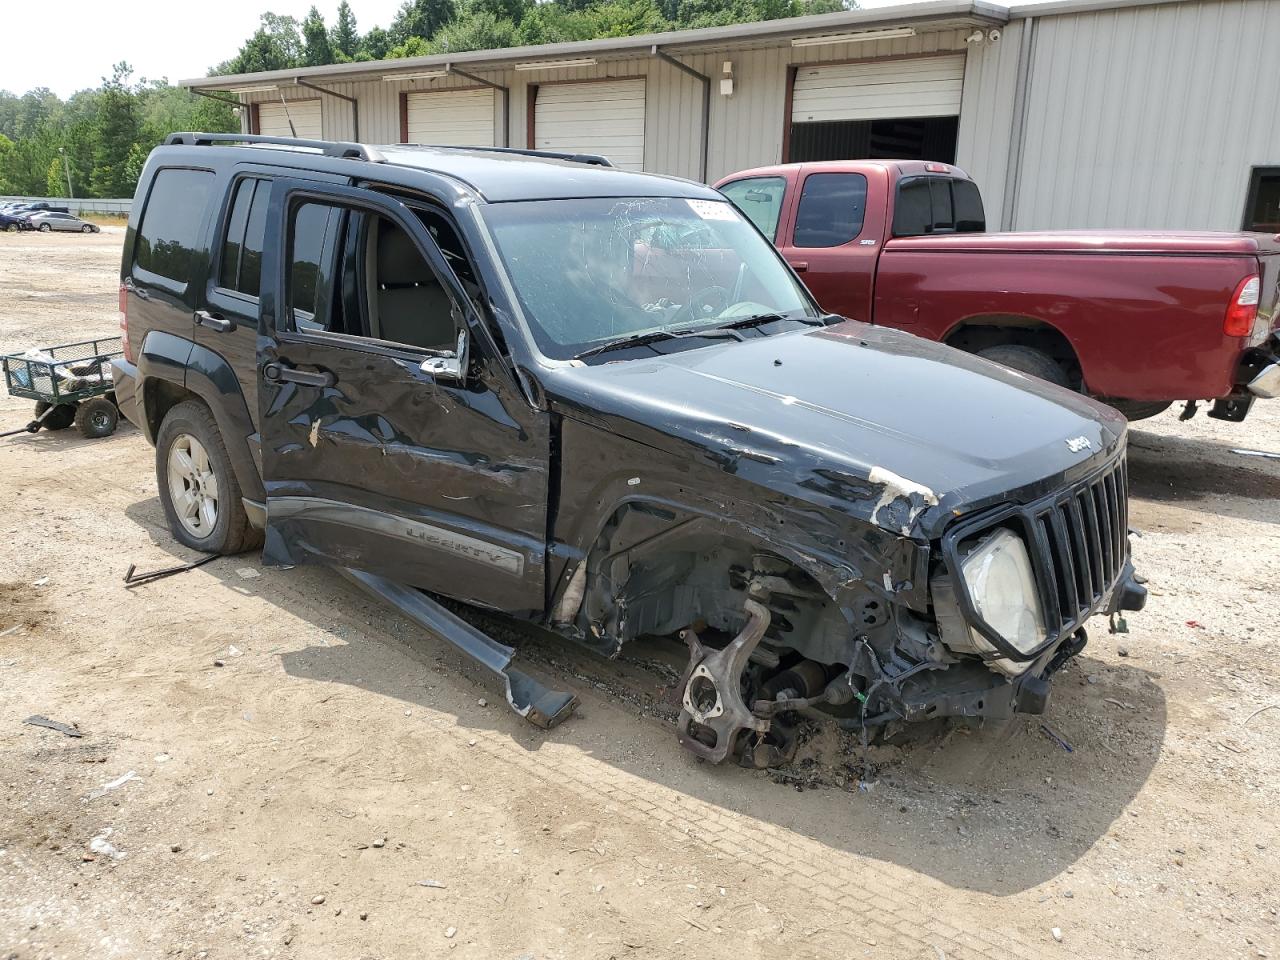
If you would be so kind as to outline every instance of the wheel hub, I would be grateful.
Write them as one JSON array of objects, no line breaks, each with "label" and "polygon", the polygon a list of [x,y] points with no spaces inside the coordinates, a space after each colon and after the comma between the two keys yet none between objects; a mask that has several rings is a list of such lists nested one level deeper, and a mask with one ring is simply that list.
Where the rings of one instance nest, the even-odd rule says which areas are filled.
[{"label": "wheel hub", "polygon": [[211,535],[217,523],[219,506],[217,481],[206,449],[196,437],[181,433],[170,446],[167,465],[168,480],[171,499],[175,512],[183,526],[192,536],[202,539]]}]

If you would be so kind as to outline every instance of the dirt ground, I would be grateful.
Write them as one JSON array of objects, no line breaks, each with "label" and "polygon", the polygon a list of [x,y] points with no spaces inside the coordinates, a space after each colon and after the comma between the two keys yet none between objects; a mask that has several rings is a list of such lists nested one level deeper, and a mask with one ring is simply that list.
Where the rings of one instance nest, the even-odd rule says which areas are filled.
[{"label": "dirt ground", "polygon": [[[769,775],[700,764],[674,742],[671,668],[643,650],[612,664],[543,638],[520,641],[533,672],[580,695],[579,715],[547,734],[517,719],[484,674],[326,569],[266,570],[249,554],[129,591],[121,581],[129,563],[148,570],[192,558],[167,533],[156,492],[152,450],[132,427],[95,442],[68,430],[0,441],[0,958],[629,958],[944,958],[1279,957],[1280,854],[1280,674],[1276,614],[1280,583],[1280,461],[1236,455],[1233,446],[1280,452],[1280,402],[1261,404],[1244,426],[1164,415],[1131,432],[1133,551],[1153,595],[1120,636],[1095,621],[1087,651],[1058,677],[1048,715],[970,731],[941,727],[863,758],[857,743],[820,735],[791,769]],[[120,228],[90,237],[0,234],[0,353],[114,331]],[[28,420],[29,402],[0,396],[0,431]],[[23,723],[34,714],[78,726],[80,738]]]}]

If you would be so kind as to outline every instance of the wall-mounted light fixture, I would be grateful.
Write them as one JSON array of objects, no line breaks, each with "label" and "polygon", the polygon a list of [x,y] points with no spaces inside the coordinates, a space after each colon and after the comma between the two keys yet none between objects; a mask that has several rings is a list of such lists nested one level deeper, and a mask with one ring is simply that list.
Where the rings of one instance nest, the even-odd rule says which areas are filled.
[{"label": "wall-mounted light fixture", "polygon": [[733,62],[728,60],[722,62],[722,72],[724,76],[720,81],[720,91],[721,95],[728,96],[732,95],[734,91]]},{"label": "wall-mounted light fixture", "polygon": [[593,66],[598,62],[596,58],[580,58],[574,59],[539,61],[517,63],[513,66],[516,71],[529,71],[571,68]]},{"label": "wall-mounted light fixture", "polygon": [[799,37],[791,39],[791,46],[796,47],[802,47],[872,41],[913,37],[917,33],[913,27],[901,27],[877,30],[871,30],[845,34]]},{"label": "wall-mounted light fixture", "polygon": [[406,74],[394,74],[384,75],[381,79],[385,82],[414,80],[421,79],[438,79],[446,76],[448,72],[446,69],[432,70]]}]

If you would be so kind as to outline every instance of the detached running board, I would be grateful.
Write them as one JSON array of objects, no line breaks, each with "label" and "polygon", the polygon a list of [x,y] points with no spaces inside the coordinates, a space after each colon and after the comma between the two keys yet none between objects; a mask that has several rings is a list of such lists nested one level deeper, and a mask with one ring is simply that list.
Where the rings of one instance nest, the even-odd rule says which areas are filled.
[{"label": "detached running board", "polygon": [[445,639],[456,648],[502,679],[504,683],[506,699],[515,712],[541,729],[551,729],[571,715],[577,704],[577,698],[569,693],[549,689],[528,675],[510,666],[515,651],[477,629],[419,590],[369,573],[348,568],[338,568],[341,573],[372,595],[390,604],[425,629]]}]

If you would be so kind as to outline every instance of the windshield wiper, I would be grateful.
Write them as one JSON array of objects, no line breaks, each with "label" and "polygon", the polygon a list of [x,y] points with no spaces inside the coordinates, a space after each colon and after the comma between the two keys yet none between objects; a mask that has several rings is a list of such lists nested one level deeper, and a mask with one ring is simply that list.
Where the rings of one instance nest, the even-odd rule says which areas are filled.
[{"label": "windshield wiper", "polygon": [[643,346],[667,340],[689,338],[723,338],[727,336],[739,341],[743,339],[736,330],[721,326],[717,326],[701,330],[657,330],[638,334],[592,347],[573,356],[572,359],[579,360],[614,350]]},{"label": "windshield wiper", "polygon": [[787,320],[791,320],[812,326],[825,326],[825,322],[821,319],[807,316],[791,316],[775,312],[766,312],[747,316],[718,325],[713,329],[732,330],[739,330],[759,326],[766,323]]}]

